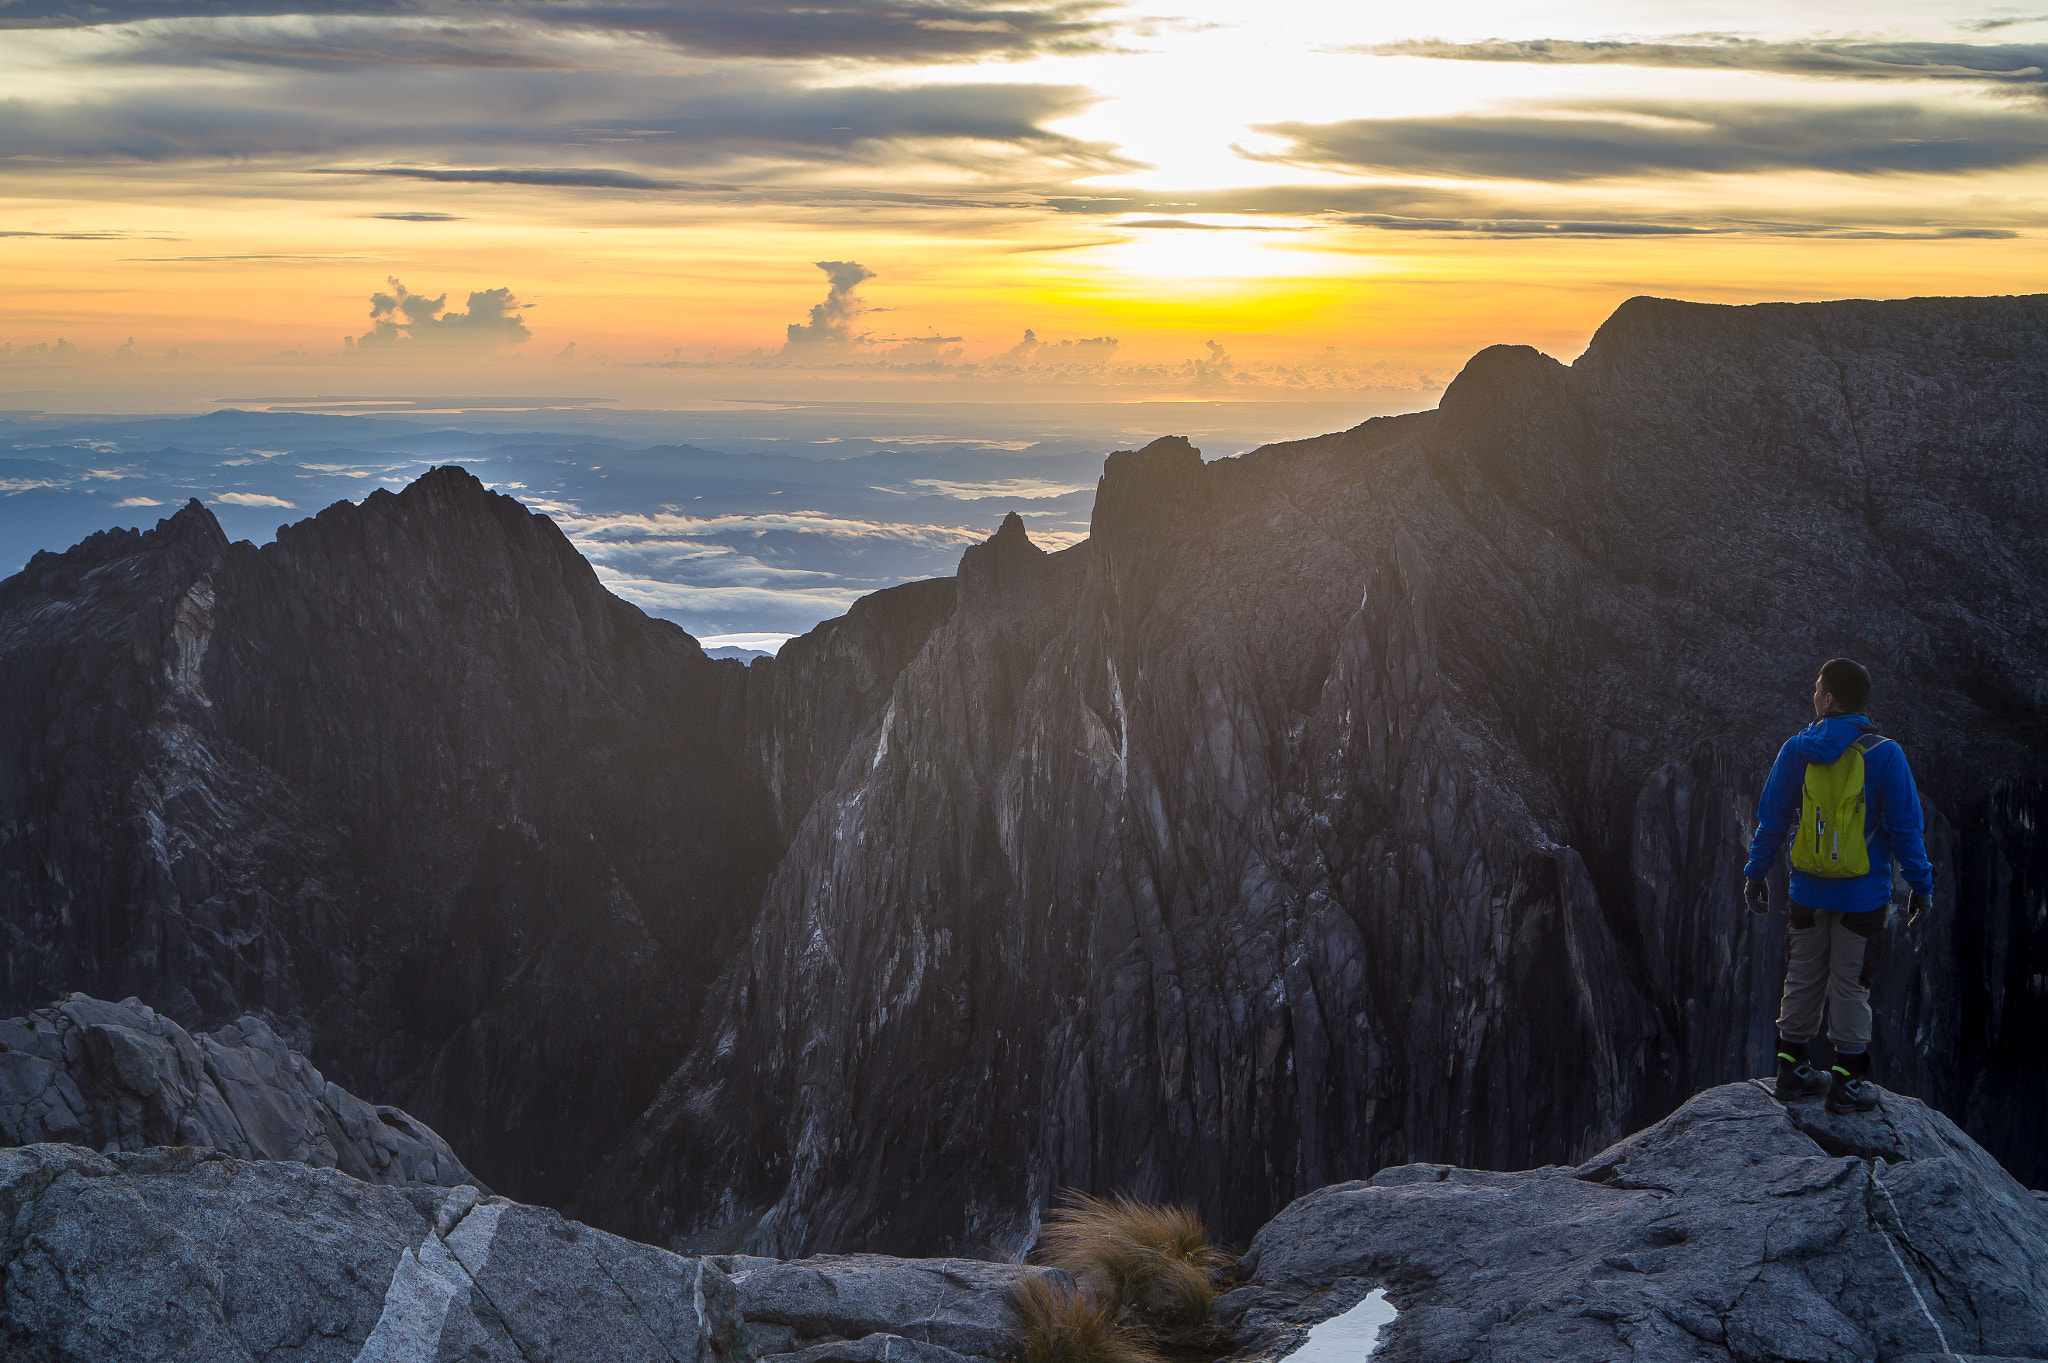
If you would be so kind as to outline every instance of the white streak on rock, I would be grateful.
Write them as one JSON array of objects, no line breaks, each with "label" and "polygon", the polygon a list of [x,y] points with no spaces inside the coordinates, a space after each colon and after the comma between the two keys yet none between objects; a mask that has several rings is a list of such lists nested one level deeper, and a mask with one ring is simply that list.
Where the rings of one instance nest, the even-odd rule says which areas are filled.
[{"label": "white streak on rock", "polygon": [[403,1250],[389,1286],[379,1320],[356,1357],[355,1363],[433,1363],[448,1310],[458,1292],[467,1302],[469,1279],[438,1238],[430,1234],[417,1251]]},{"label": "white streak on rock", "polygon": [[473,1278],[480,1278],[486,1267],[499,1220],[512,1203],[496,1198],[477,1206],[466,1215],[447,1237],[447,1245],[461,1266]]}]

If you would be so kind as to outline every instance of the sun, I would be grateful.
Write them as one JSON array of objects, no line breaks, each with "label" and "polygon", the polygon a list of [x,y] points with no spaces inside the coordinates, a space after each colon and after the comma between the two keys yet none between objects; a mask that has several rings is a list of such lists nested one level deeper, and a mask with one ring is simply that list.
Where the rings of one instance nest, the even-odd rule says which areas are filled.
[{"label": "sun", "polygon": [[1354,255],[1323,250],[1313,224],[1275,224],[1267,219],[1254,227],[1220,214],[1170,218],[1151,217],[1125,219],[1116,225],[1130,231],[1128,239],[1086,249],[1087,264],[1109,274],[1159,285],[1199,288],[1226,282],[1235,285],[1370,272],[1370,263]]}]

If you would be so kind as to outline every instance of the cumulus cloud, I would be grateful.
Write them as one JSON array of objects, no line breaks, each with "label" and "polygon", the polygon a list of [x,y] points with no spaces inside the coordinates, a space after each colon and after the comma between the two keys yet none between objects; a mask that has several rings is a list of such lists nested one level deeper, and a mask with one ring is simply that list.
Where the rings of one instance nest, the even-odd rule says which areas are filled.
[{"label": "cumulus cloud", "polygon": [[1255,159],[1335,170],[1562,182],[1605,178],[1809,170],[1861,175],[1908,173],[1953,174],[2020,167],[2048,158],[2048,120],[2017,113],[1929,108],[1904,103],[1860,106],[1728,105],[1611,102],[1448,117],[1365,119],[1326,124],[1282,123],[1257,129],[1287,140],[1287,148],[1272,154],[1244,152]]},{"label": "cumulus cloud", "polygon": [[1022,338],[1016,345],[994,357],[991,363],[1026,368],[1047,365],[1088,364],[1102,364],[1112,360],[1120,342],[1114,337],[1069,338],[1053,343],[1042,342],[1033,329],[1027,329]]},{"label": "cumulus cloud", "polygon": [[521,311],[525,306],[506,287],[470,292],[466,311],[448,311],[446,292],[432,299],[410,291],[395,277],[389,277],[390,292],[375,292],[371,297],[372,330],[356,338],[345,338],[346,347],[353,350],[369,350],[407,344],[480,349],[524,343],[531,335]]},{"label": "cumulus cloud", "polygon": [[821,261],[814,263],[830,280],[826,298],[811,308],[808,322],[788,324],[785,353],[823,350],[846,351],[858,345],[862,339],[854,331],[854,326],[866,307],[857,292],[861,284],[877,277],[876,273],[855,261]]},{"label": "cumulus cloud", "polygon": [[[241,492],[229,492],[215,495],[214,500],[228,505],[254,507],[272,507],[286,509],[295,509],[295,503],[276,495]],[[123,505],[131,504],[124,501]]]}]

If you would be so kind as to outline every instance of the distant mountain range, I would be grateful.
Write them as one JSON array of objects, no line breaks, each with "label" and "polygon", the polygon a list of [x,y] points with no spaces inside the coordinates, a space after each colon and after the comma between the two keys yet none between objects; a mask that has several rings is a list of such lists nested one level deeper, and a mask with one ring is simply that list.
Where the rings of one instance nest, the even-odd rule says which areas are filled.
[{"label": "distant mountain range", "polygon": [[430,1122],[494,1188],[684,1249],[1004,1251],[1023,1245],[1060,1187],[1190,1199],[1239,1236],[1307,1189],[1417,1159],[1499,1168],[1579,1161],[1704,1087],[1765,1068],[1784,921],[1753,922],[1738,900],[1741,858],[1762,774],[1826,656],[1857,655],[1878,675],[1875,719],[1908,750],[1928,802],[1937,909],[1894,941],[1879,982],[1878,1074],[1950,1113],[2029,1185],[2048,1180],[2048,524],[2048,297],[1723,307],[1634,299],[1569,368],[1521,346],[1482,351],[1433,410],[1210,463],[1175,438],[1108,457],[1085,541],[1048,554],[1013,517],[946,577],[877,592],[751,667],[709,658],[685,632],[612,596],[556,526],[452,467],[286,528],[263,548],[231,543],[204,507],[37,557],[0,592],[0,1009],[22,1013],[67,990],[140,998],[190,1029],[257,1010],[342,1086]]}]

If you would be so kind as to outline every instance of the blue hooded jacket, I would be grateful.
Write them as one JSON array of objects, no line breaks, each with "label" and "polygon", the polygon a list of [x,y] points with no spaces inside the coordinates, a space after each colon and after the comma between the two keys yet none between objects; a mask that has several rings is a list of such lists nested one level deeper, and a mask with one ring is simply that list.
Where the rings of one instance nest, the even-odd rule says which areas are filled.
[{"label": "blue hooded jacket", "polygon": [[[1932,895],[1934,874],[1923,844],[1924,816],[1905,754],[1896,742],[1884,742],[1865,754],[1865,776],[1869,815],[1865,820],[1870,872],[1857,878],[1831,879],[1791,872],[1790,900],[1809,909],[1859,913],[1884,909],[1891,899],[1891,860],[1897,857],[1905,881],[1917,892]],[[1827,716],[1785,742],[1772,768],[1759,805],[1759,823],[1744,876],[1751,881],[1764,879],[1784,850],[1799,819],[1806,764],[1834,762],[1861,736],[1877,729],[1863,714]]]}]

